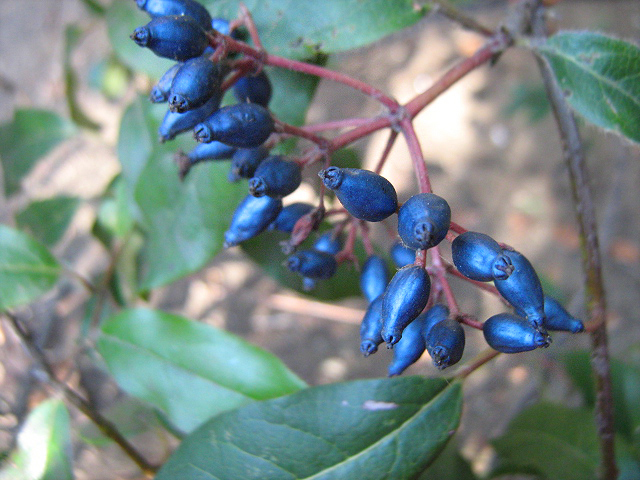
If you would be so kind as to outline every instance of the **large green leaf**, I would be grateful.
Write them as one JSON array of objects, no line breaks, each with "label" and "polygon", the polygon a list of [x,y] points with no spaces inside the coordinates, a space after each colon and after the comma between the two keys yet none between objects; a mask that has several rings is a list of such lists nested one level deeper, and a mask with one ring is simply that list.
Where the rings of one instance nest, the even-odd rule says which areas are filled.
[{"label": "large green leaf", "polygon": [[74,479],[72,467],[72,452],[69,427],[69,414],[63,403],[59,400],[49,400],[42,403],[30,413],[18,436],[17,449],[10,458],[10,466],[0,472],[0,480],[70,480]]},{"label": "large green leaf", "polygon": [[636,45],[600,34],[589,32],[559,32],[537,46],[537,50],[548,62],[552,69],[571,106],[589,121],[600,127],[617,132],[636,142],[640,142],[640,48]]},{"label": "large green leaf", "polygon": [[455,480],[478,480],[473,472],[469,463],[462,457],[457,448],[456,442],[452,440],[446,446],[436,459],[420,476],[418,480],[448,479]]},{"label": "large green leaf", "polygon": [[461,384],[440,379],[427,379],[419,377],[403,377],[391,379],[364,380],[311,388],[283,398],[257,403],[215,417],[185,439],[181,445],[157,475],[156,480],[186,480],[217,479],[222,480],[353,479],[364,480],[413,478],[427,466],[444,446],[458,425],[462,405]]},{"label": "large green leaf", "polygon": [[118,383],[125,391],[156,406],[178,429],[189,432],[214,415],[256,400],[270,399],[297,391],[305,386],[304,382],[289,370],[273,355],[225,331],[181,317],[153,310],[136,309],[124,311],[104,323],[97,347]]},{"label": "large green leaf", "polygon": [[34,109],[20,109],[15,111],[13,122],[0,126],[0,157],[3,169],[6,195],[11,195],[19,189],[21,179],[27,174],[39,159],[45,155],[59,143],[73,135],[76,130],[72,123],[53,112]]},{"label": "large green leaf", "polygon": [[60,196],[50,199],[32,202],[21,212],[16,217],[17,224],[21,229],[25,229],[41,242],[48,246],[55,245],[67,229],[72,219],[79,204],[79,199],[75,197]]},{"label": "large green leaf", "polygon": [[26,304],[30,302],[54,286],[61,272],[61,268],[57,261],[46,248],[34,240],[28,235],[4,225],[0,225],[0,311],[10,308]]}]

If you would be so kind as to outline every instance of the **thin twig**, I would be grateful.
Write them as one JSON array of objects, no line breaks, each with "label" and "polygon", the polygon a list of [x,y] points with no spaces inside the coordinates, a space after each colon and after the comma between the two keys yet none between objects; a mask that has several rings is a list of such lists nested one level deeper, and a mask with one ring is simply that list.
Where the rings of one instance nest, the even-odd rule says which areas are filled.
[{"label": "thin twig", "polygon": [[467,16],[444,0],[430,0],[430,2],[436,6],[436,11],[444,16],[466,28],[484,36],[490,36],[494,33],[493,30],[481,24],[471,17]]}]

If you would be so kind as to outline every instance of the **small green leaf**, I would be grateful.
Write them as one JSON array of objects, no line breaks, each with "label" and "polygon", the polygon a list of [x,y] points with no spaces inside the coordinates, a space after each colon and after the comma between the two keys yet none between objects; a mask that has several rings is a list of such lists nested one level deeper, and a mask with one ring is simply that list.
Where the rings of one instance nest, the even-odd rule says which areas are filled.
[{"label": "small green leaf", "polygon": [[273,398],[300,390],[306,385],[273,355],[225,331],[181,317],[151,310],[136,309],[125,311],[109,319],[104,325],[97,346],[110,371],[125,391],[152,404],[165,414],[178,429],[189,432],[216,414],[254,401]]},{"label": "small green leaf", "polygon": [[54,245],[60,240],[70,224],[80,202],[78,198],[74,197],[59,196],[51,199],[35,201],[30,204],[21,212],[16,217],[17,225],[22,229],[28,232],[41,242],[50,247]]},{"label": "small green leaf", "polygon": [[0,311],[26,304],[30,302],[54,286],[61,272],[61,268],[57,261],[46,248],[24,233],[0,224]]},{"label": "small green leaf", "polygon": [[550,65],[571,106],[581,115],[599,127],[619,133],[636,142],[640,142],[640,53],[640,48],[636,45],[600,34],[589,32],[559,32],[535,48]]},{"label": "small green leaf", "polygon": [[0,472],[0,480],[73,480],[72,455],[69,414],[64,404],[58,400],[49,400],[42,403],[30,413],[18,436],[17,449],[9,459],[10,466]]},{"label": "small green leaf", "polygon": [[312,388],[278,399],[257,403],[215,417],[185,439],[157,475],[156,480],[237,479],[249,480],[354,479],[372,480],[414,478],[433,460],[457,428],[462,406],[461,384],[440,379],[427,379],[419,377],[365,380]]},{"label": "small green leaf", "polygon": [[31,169],[39,159],[48,153],[58,144],[73,135],[76,131],[72,123],[53,112],[33,109],[20,109],[15,111],[13,122],[0,126],[0,157],[2,161],[6,194],[11,195],[19,189],[22,178],[28,174]]}]

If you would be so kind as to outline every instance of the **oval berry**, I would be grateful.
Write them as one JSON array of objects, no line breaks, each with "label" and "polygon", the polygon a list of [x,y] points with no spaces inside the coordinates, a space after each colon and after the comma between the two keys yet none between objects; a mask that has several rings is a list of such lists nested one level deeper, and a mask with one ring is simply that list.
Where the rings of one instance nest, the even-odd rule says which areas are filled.
[{"label": "oval berry", "polygon": [[502,248],[494,239],[487,235],[477,232],[467,231],[456,237],[452,243],[452,256],[453,262],[459,272],[468,278],[478,281],[490,281],[496,279],[506,280],[513,270],[510,259],[502,253]]},{"label": "oval berry", "polygon": [[234,246],[259,234],[277,217],[282,208],[282,200],[269,197],[261,197],[259,198],[248,195],[237,207],[232,218],[230,226],[224,235],[225,240],[224,245],[225,248]]},{"label": "oval berry", "polygon": [[291,204],[284,207],[278,216],[269,227],[270,230],[275,229],[283,232],[290,233],[292,232],[297,221],[302,217],[314,209],[314,205],[302,202],[297,202],[292,204]]},{"label": "oval berry", "polygon": [[315,250],[328,253],[332,255],[339,253],[342,248],[342,236],[333,231],[329,231],[319,236],[314,243],[312,248]]},{"label": "oval berry", "polygon": [[551,339],[547,334],[543,333],[532,326],[530,322],[519,316],[508,313],[501,313],[491,317],[483,324],[483,332],[486,342],[494,349],[503,353],[515,353],[533,350],[542,347],[546,347],[550,344]]},{"label": "oval berry", "polygon": [[260,164],[269,155],[269,150],[263,146],[251,148],[238,148],[233,156],[229,176],[229,181],[234,181],[240,178],[251,178]]},{"label": "oval berry", "polygon": [[274,130],[274,122],[268,110],[259,105],[244,103],[221,108],[204,121],[195,126],[194,135],[197,141],[206,143],[216,140],[238,148],[254,148],[260,146]]},{"label": "oval berry", "polygon": [[465,336],[464,331],[460,324],[455,320],[451,318],[446,318],[432,326],[426,338],[427,349],[435,366],[441,370],[457,363],[462,357],[465,345]]},{"label": "oval berry", "polygon": [[240,78],[233,86],[233,92],[238,102],[244,102],[253,103],[267,107],[271,98],[272,92],[272,86],[266,72],[262,71],[254,76],[248,75]]},{"label": "oval berry", "polygon": [[217,110],[220,104],[220,98],[215,96],[199,108],[182,113],[167,111],[158,130],[160,141],[163,142],[174,139],[177,135],[193,128]]},{"label": "oval berry", "polygon": [[411,365],[420,359],[426,348],[425,341],[423,335],[423,317],[419,316],[410,323],[404,330],[401,338],[394,347],[393,352],[393,360],[388,369],[388,375],[389,377],[401,374]]},{"label": "oval berry", "polygon": [[526,257],[519,252],[503,250],[503,255],[509,259],[513,267],[513,271],[507,279],[495,279],[494,283],[497,289],[504,298],[517,310],[521,311],[531,323],[535,327],[542,327],[545,318],[544,309],[544,297],[542,287],[539,279],[533,267]]},{"label": "oval berry", "polygon": [[169,110],[181,113],[198,107],[202,105],[214,95],[221,96],[220,88],[221,80],[221,72],[219,66],[214,63],[206,57],[198,57],[186,61],[177,72],[172,82],[169,97]]},{"label": "oval berry", "polygon": [[333,255],[315,250],[301,250],[287,258],[287,266],[290,270],[298,273],[305,277],[316,279],[326,279],[331,277],[335,272],[337,268],[337,263]]},{"label": "oval berry", "polygon": [[407,265],[413,264],[415,261],[415,257],[416,253],[415,250],[409,248],[403,245],[399,241],[391,247],[390,252],[391,257],[394,263],[397,268],[401,268]]},{"label": "oval berry", "polygon": [[421,193],[411,197],[401,206],[398,212],[398,232],[405,245],[416,250],[430,248],[440,243],[446,236],[450,225],[451,213],[449,205],[443,198],[431,193]]},{"label": "oval berry", "polygon": [[391,347],[401,339],[404,328],[419,315],[426,305],[428,300],[431,286],[429,276],[423,267],[412,265],[401,268],[392,278],[383,295],[383,328],[382,337]]},{"label": "oval berry", "polygon": [[382,298],[380,297],[372,301],[366,311],[360,326],[360,336],[361,340],[360,349],[365,357],[376,352],[379,345],[384,342],[381,335],[382,325]]},{"label": "oval berry", "polygon": [[192,18],[202,29],[207,30],[211,29],[212,19],[209,13],[205,7],[196,1],[192,0],[136,0],[138,7],[146,12],[152,17],[160,17],[169,15],[188,16]]},{"label": "oval berry", "polygon": [[[582,321],[572,316],[562,305],[559,301],[548,295],[544,295],[544,308],[545,318],[542,325],[548,330],[555,331],[564,331],[574,333],[584,332],[585,328]],[[518,315],[523,315],[522,312],[518,311]]]},{"label": "oval berry", "polygon": [[423,334],[426,342],[429,334],[432,328],[437,324],[447,319],[449,316],[450,311],[449,311],[448,307],[442,304],[435,304],[422,315],[424,318]]},{"label": "oval berry", "polygon": [[136,28],[131,37],[139,46],[148,48],[158,56],[179,61],[184,61],[201,55],[204,51],[208,44],[206,33],[191,17],[173,15],[157,17],[152,20],[147,25]]},{"label": "oval berry", "polygon": [[363,294],[368,301],[372,302],[383,294],[389,281],[389,272],[385,261],[379,255],[370,255],[363,265],[360,276],[360,287]]},{"label": "oval berry", "polygon": [[397,195],[394,187],[387,179],[371,171],[351,168],[330,167],[319,172],[325,186],[333,191],[347,211],[356,218],[372,222],[381,221],[397,211]]},{"label": "oval berry", "polygon": [[235,148],[219,142],[212,142],[207,144],[198,144],[188,154],[180,153],[178,154],[176,159],[180,170],[180,177],[183,179],[193,166],[198,163],[207,161],[224,160],[230,159],[236,150]]},{"label": "oval berry", "polygon": [[287,159],[281,156],[270,156],[261,162],[257,168],[253,176],[249,181],[249,192],[256,197],[267,195],[276,198],[281,198],[288,195],[297,189],[301,182],[301,169],[298,163]]},{"label": "oval berry", "polygon": [[163,103],[168,101],[170,91],[172,82],[176,74],[183,64],[178,62],[165,72],[151,91],[149,96],[151,103]]}]

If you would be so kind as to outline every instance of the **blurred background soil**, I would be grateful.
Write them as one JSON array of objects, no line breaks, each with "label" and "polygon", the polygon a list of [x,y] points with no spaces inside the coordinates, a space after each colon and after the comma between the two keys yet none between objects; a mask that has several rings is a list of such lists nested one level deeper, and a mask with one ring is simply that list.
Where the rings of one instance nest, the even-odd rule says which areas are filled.
[{"label": "blurred background soil", "polygon": [[[535,63],[527,51],[512,49],[492,68],[482,67],[454,86],[417,118],[416,128],[427,159],[435,192],[449,200],[455,221],[469,229],[481,231],[524,252],[543,279],[577,316],[584,315],[579,242],[568,182],[555,125],[540,96],[541,83]],[[235,248],[218,256],[201,272],[152,293],[149,305],[226,328],[275,353],[310,385],[384,375],[392,354],[384,349],[365,360],[359,352],[358,324],[366,306],[363,298],[348,298],[332,308],[281,288]],[[0,3],[0,122],[10,121],[16,107],[49,108],[67,116],[62,69],[63,33],[67,23],[94,23],[94,32],[85,39],[72,59],[84,83],[94,65],[110,52],[104,24],[91,18],[78,0],[5,0]],[[596,205],[609,303],[609,329],[612,355],[622,357],[640,344],[640,149],[584,124],[582,130]],[[19,195],[0,199],[0,222],[13,224],[12,214],[34,199],[65,193],[88,199],[54,252],[69,266],[92,278],[108,264],[107,252],[90,234],[98,197],[120,168],[114,151],[120,117],[134,90],[115,102],[84,86],[79,99],[88,115],[103,126],[101,134],[84,134],[58,147],[30,173]],[[541,397],[574,405],[577,398],[557,360],[566,350],[588,347],[587,336],[556,334],[551,348],[522,355],[501,356],[471,376],[465,387],[465,411],[457,440],[479,473],[492,461],[487,441],[503,432],[511,417]],[[332,56],[329,66],[367,81],[404,101],[427,88],[458,57],[472,54],[481,44],[481,39],[435,14],[411,28],[364,49]],[[103,409],[122,395],[113,382],[79,351],[74,339],[85,313],[87,294],[76,281],[66,278],[55,289],[23,312],[61,377],[83,390]],[[35,379],[32,361],[7,327],[0,332],[0,451],[9,447],[26,412],[48,394]],[[552,24],[563,29],[594,29],[638,41],[640,29],[640,2],[632,1],[563,1],[554,8]],[[308,117],[309,122],[377,114],[377,105],[338,85],[322,82]],[[96,448],[75,441],[77,479],[136,478],[136,470],[115,446]],[[383,172],[398,188],[402,201],[416,191],[408,153],[402,141],[398,141]],[[502,310],[497,300],[453,279],[453,285],[462,309],[483,319]],[[493,27],[503,15],[505,2],[489,1],[466,11]],[[136,441],[153,459],[162,460],[170,447],[166,439],[148,433]],[[387,132],[358,144],[365,166],[372,166],[383,148]],[[471,359],[485,347],[480,333],[467,329],[467,345],[463,361]],[[426,355],[406,373],[439,376]],[[372,228],[378,244],[388,247],[394,240],[377,224]],[[79,413],[73,412],[76,427],[88,422]]]}]

